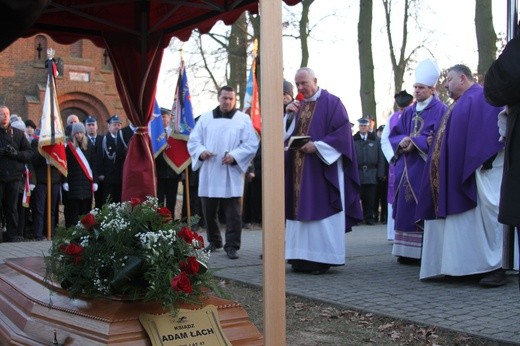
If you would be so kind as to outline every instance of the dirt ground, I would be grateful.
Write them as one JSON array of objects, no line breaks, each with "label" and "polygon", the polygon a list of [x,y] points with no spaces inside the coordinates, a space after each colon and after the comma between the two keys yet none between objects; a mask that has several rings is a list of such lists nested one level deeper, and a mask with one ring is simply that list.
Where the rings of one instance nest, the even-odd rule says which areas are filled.
[{"label": "dirt ground", "polygon": [[[372,314],[355,311],[295,296],[289,295],[286,298],[286,345],[291,346],[303,346],[332,345],[339,346],[354,345],[358,346],[363,345],[484,345],[488,346],[505,344],[427,326],[422,326]],[[232,281],[224,280],[219,282],[228,298],[240,303],[248,313],[251,321],[262,333],[263,327],[263,297],[261,289]]]}]

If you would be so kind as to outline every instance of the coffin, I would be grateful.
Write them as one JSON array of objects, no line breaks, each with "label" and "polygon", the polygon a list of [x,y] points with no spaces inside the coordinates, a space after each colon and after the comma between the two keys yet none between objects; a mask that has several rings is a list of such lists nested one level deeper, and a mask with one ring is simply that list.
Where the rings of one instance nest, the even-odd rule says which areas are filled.
[{"label": "coffin", "polygon": [[[140,301],[126,301],[122,299],[79,299],[71,300],[63,290],[56,285],[47,286],[44,282],[45,268],[43,257],[24,257],[26,258],[7,259],[0,267],[0,345],[53,345],[55,335],[59,345],[151,345],[148,337],[138,318],[141,313],[164,314],[160,304]],[[263,338],[257,328],[250,322],[247,314],[239,303],[209,295],[202,303],[217,306],[221,325],[226,336],[233,345],[263,345]],[[196,309],[201,306],[184,304],[181,308]]]}]

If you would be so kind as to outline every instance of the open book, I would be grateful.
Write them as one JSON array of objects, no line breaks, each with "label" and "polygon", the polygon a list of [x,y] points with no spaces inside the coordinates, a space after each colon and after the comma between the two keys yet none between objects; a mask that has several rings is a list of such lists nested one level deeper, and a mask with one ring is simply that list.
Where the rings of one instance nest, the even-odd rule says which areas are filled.
[{"label": "open book", "polygon": [[288,141],[288,144],[285,150],[296,150],[300,148],[308,142],[310,141],[311,137],[309,136],[291,136]]}]

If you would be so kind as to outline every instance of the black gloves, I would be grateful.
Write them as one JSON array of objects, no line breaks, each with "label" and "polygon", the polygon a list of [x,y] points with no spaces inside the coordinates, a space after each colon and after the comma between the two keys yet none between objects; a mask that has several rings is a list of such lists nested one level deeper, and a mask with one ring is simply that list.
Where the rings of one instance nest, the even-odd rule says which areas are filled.
[{"label": "black gloves", "polygon": [[15,148],[8,144],[4,145],[6,146],[0,148],[0,156],[7,156],[13,158],[17,157],[18,153],[18,152]]}]

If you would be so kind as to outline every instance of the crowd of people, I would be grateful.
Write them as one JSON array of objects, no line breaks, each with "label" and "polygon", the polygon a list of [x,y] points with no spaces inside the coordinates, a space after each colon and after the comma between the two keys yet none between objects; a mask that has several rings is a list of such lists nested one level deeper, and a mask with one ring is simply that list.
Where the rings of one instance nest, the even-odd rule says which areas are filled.
[{"label": "crowd of people", "polygon": [[[510,87],[517,81],[505,79],[518,56],[518,40],[512,40],[486,77],[486,89],[476,82],[469,67],[459,64],[449,67],[443,85],[452,101],[449,105],[442,102],[437,91],[441,70],[433,59],[427,59],[416,65],[413,96],[403,90],[395,95],[396,112],[389,117],[386,125],[375,128],[373,116],[358,118],[359,132],[352,134],[353,125],[341,100],[318,85],[315,72],[305,66],[295,73],[295,89],[290,82],[284,80],[283,93],[284,140],[303,139],[300,145],[285,151],[285,203],[286,225],[285,257],[295,272],[323,274],[331,267],[345,264],[345,235],[357,224],[373,225],[377,222],[387,223],[387,238],[393,241],[392,253],[399,263],[420,265],[419,277],[425,280],[442,276],[482,275],[480,285],[493,287],[505,284],[505,272],[502,268],[502,222],[514,227],[520,224],[514,205],[519,177],[513,153],[517,146],[517,128],[518,88]],[[122,170],[129,141],[135,130],[131,125],[122,128],[122,121],[116,114],[108,119],[108,132],[104,135],[98,134],[97,119],[89,115],[82,123],[76,115],[68,116],[66,152],[69,170],[67,178],[51,167],[51,180],[47,179],[45,159],[38,153],[38,138],[34,122],[10,118],[9,108],[0,106],[0,194],[8,241],[23,241],[24,216],[31,215],[35,239],[45,239],[47,184],[51,183],[52,203],[50,216],[56,225],[58,199],[64,204],[65,226],[78,223],[79,216],[108,201],[119,202],[121,198]],[[259,137],[254,129],[249,115],[236,108],[236,91],[227,85],[218,91],[218,106],[199,117],[187,143],[192,162],[188,174],[194,183],[184,187],[193,197],[192,209],[200,216],[207,233],[206,251],[217,251],[223,247],[229,259],[237,259],[244,222],[261,222],[261,154]],[[175,213],[178,185],[183,179],[159,155],[156,160],[158,200]],[[162,108],[162,120],[166,131],[170,131],[171,111]],[[32,192],[31,202],[27,205],[22,202],[27,184]],[[220,228],[221,222],[226,224],[224,240]],[[504,174],[502,193],[498,190]]]}]

